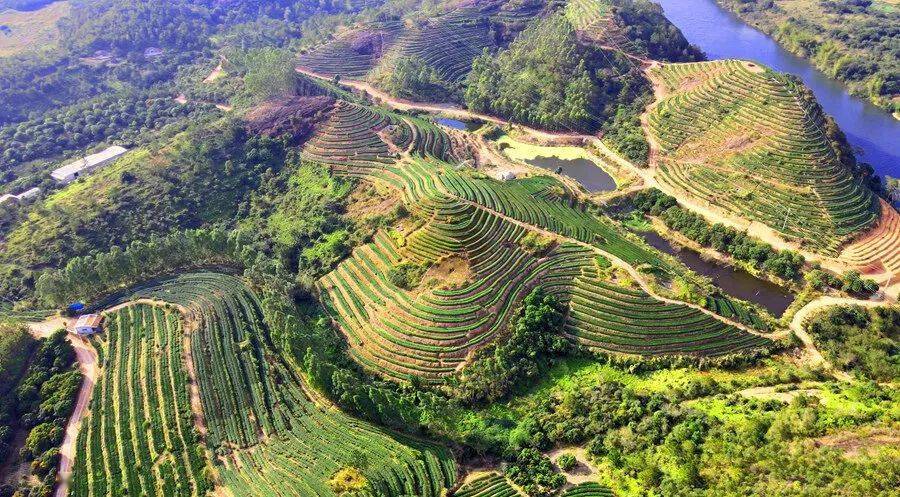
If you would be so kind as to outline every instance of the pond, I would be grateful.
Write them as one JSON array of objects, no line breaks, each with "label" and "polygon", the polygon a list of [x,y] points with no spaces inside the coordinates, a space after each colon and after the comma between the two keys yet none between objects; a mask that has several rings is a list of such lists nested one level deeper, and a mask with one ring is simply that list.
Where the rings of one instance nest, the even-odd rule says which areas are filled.
[{"label": "pond", "polygon": [[800,77],[812,90],[826,112],[832,116],[846,135],[850,144],[862,151],[858,156],[860,160],[872,164],[878,174],[900,178],[900,121],[863,99],[851,96],[841,84],[820,72],[809,62],[788,52],[765,34],[751,27],[711,0],[654,0],[663,6],[666,17],[682,31],[688,41],[700,47],[710,59],[737,58],[758,61],[778,71],[790,73]]},{"label": "pond", "polygon": [[538,167],[565,175],[577,181],[590,193],[612,191],[616,189],[616,182],[608,173],[591,161],[583,158],[566,159],[550,156],[538,156],[532,159],[525,159],[525,162]]},{"label": "pond", "polygon": [[748,301],[755,303],[766,309],[776,317],[780,317],[793,301],[795,297],[791,292],[769,281],[758,278],[740,268],[720,264],[716,262],[703,259],[699,253],[687,248],[677,248],[655,231],[635,232],[640,236],[651,246],[661,251],[674,256],[695,272],[711,279],[714,284],[730,295]]},{"label": "pond", "polygon": [[482,127],[483,123],[479,121],[465,121],[448,118],[438,118],[434,120],[437,123],[454,129],[472,132],[477,130]]}]

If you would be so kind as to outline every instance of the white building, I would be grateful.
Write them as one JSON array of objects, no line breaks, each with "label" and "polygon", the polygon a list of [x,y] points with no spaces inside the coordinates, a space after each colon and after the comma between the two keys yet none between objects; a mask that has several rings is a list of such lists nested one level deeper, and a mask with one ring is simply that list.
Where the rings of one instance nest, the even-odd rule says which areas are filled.
[{"label": "white building", "polygon": [[19,201],[22,202],[30,200],[39,195],[41,191],[40,188],[34,187],[21,193],[16,196]]},{"label": "white building", "polygon": [[516,174],[510,171],[504,171],[500,176],[500,178],[504,181],[508,181],[515,180],[516,178]]},{"label": "white building", "polygon": [[35,187],[17,195],[9,194],[5,194],[0,197],[0,205],[4,204],[8,202],[25,202],[32,199],[37,196],[41,192],[40,188]]},{"label": "white building", "polygon": [[58,183],[65,184],[70,183],[82,175],[92,170],[107,164],[127,152],[127,149],[120,146],[112,146],[101,152],[94,154],[88,156],[65,165],[53,171],[51,175]]},{"label": "white building", "polygon": [[149,59],[156,58],[160,56],[164,53],[163,49],[156,47],[147,47],[144,52],[144,58]]},{"label": "white building", "polygon": [[75,333],[83,336],[96,334],[102,331],[102,326],[103,316],[96,314],[86,314],[79,317],[75,325]]}]

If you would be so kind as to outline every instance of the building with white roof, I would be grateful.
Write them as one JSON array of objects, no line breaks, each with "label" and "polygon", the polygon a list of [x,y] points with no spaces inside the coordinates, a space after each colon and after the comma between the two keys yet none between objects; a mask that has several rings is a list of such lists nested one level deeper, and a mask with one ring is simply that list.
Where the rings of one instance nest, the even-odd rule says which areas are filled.
[{"label": "building with white roof", "polygon": [[92,335],[102,331],[103,316],[96,314],[86,314],[79,317],[74,328],[77,335]]},{"label": "building with white roof", "polygon": [[119,146],[112,146],[101,152],[90,155],[65,165],[53,171],[51,175],[58,183],[65,184],[70,183],[85,173],[109,163],[127,152],[126,148]]},{"label": "building with white roof", "polygon": [[34,198],[41,192],[40,188],[35,187],[28,190],[17,195],[11,194],[5,194],[0,197],[0,205],[4,204],[8,202],[24,202]]}]

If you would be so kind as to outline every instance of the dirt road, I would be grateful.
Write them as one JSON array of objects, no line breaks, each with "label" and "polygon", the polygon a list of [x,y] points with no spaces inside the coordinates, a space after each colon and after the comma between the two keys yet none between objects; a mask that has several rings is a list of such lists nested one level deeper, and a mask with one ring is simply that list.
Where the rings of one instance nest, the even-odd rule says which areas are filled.
[{"label": "dirt road", "polygon": [[[94,386],[96,383],[99,371],[98,356],[95,350],[88,340],[70,333],[68,339],[75,351],[80,370],[83,376],[83,382],[77,398],[75,408],[67,424],[63,441],[60,450],[59,482],[54,497],[65,497],[68,493],[68,488],[73,468],[77,439],[82,420],[88,409]],[[69,323],[65,318],[55,317],[42,322],[28,324],[29,329],[35,338],[44,338],[48,337],[60,328],[66,328]]]},{"label": "dirt road", "polygon": [[816,347],[812,338],[805,328],[806,321],[815,312],[826,307],[838,305],[857,305],[869,308],[890,305],[890,303],[841,297],[823,296],[807,304],[795,314],[789,326],[791,330],[800,340],[803,344],[810,365],[821,365],[832,372],[834,377],[843,381],[851,381],[851,377],[847,373],[835,369],[831,363],[826,359]]}]

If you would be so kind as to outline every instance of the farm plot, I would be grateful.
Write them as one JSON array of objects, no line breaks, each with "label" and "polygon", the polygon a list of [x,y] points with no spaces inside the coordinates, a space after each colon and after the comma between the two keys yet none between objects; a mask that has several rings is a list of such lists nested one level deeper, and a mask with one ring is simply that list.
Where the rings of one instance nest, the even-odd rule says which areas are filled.
[{"label": "farm plot", "polygon": [[[328,481],[343,470],[359,471],[366,483],[358,495],[375,496],[421,495],[429,497],[436,496],[456,480],[455,464],[449,451],[441,447],[398,435],[316,404],[307,397],[300,377],[273,349],[259,302],[237,277],[213,273],[192,273],[135,290],[126,299],[149,298],[175,303],[188,309],[188,320],[198,323],[190,333],[190,350],[197,377],[202,410],[208,429],[205,436],[209,448],[216,454],[215,461],[221,483],[230,494],[245,496],[286,496],[335,495]],[[365,448],[365,457],[359,457],[360,448]]]},{"label": "farm plot", "polygon": [[[334,271],[320,280],[319,287],[325,303],[348,337],[353,353],[362,364],[387,376],[406,380],[416,377],[437,383],[455,372],[471,350],[486,343],[508,322],[516,303],[537,285],[565,286],[590,260],[588,249],[572,244],[559,245],[541,254],[530,253],[519,244],[528,231],[486,211],[448,197],[437,197],[417,206],[429,220],[426,225],[405,237],[402,246],[382,231],[371,244],[358,249]],[[408,292],[391,281],[391,272],[405,263],[439,270],[448,261],[460,261],[469,277],[450,286],[439,284],[448,277],[444,273],[432,283],[427,271],[420,285]]]},{"label": "farm plot", "polygon": [[363,176],[377,174],[397,161],[401,152],[445,160],[454,160],[453,142],[447,133],[434,123],[420,119],[400,116],[383,110],[339,101],[331,117],[305,146],[302,152],[305,158],[331,166],[334,172],[354,176]]},{"label": "farm plot", "polygon": [[613,497],[614,495],[610,489],[595,482],[586,482],[567,489],[562,495],[562,497]]},{"label": "farm plot", "polygon": [[146,305],[136,305],[121,309],[107,316],[106,333],[97,342],[103,362],[103,370],[95,387],[89,415],[79,435],[71,494],[77,497],[106,495],[185,496],[203,497],[212,485],[203,470],[210,463],[201,448],[199,437],[195,430],[188,396],[187,373],[182,360],[182,327],[179,315],[172,311]]},{"label": "farm plot", "polygon": [[522,494],[512,487],[506,478],[496,473],[492,473],[479,477],[464,485],[453,494],[453,497],[520,497]]},{"label": "farm plot", "polygon": [[393,43],[398,35],[402,32],[403,26],[400,21],[386,21],[373,23],[363,28],[353,30],[339,35],[300,57],[299,64],[321,74],[334,75],[356,79],[365,77],[370,70],[377,65],[380,59]]},{"label": "farm plot", "polygon": [[748,333],[724,323],[688,306],[659,301],[639,290],[618,286],[604,281],[593,274],[587,273],[576,278],[571,292],[570,309],[566,326],[566,333],[586,346],[601,351],[649,356],[660,355],[678,355],[711,357],[740,352],[755,348],[764,348],[770,344],[769,339]]},{"label": "farm plot", "polygon": [[[565,201],[547,195],[547,180],[539,179],[514,184],[478,179],[428,160],[405,161],[379,172],[377,177],[401,190],[408,208],[418,222],[400,231],[384,230],[317,283],[326,308],[347,337],[353,356],[368,369],[399,381],[415,378],[432,383],[443,382],[460,368],[472,351],[490,342],[508,322],[519,300],[537,285],[573,304],[569,335],[598,350],[651,355],[716,355],[742,350],[765,342],[687,306],[665,304],[646,295],[630,309],[636,314],[603,320],[596,310],[581,306],[586,293],[597,296],[605,309],[621,305],[617,297],[630,291],[611,286],[608,295],[592,287],[601,284],[594,261],[595,251],[570,239],[584,239],[632,261],[652,260],[650,252],[632,244],[596,218]],[[543,233],[510,221],[498,212],[537,226],[545,225],[572,238]],[[410,287],[395,278],[400,268],[418,270],[421,278]],[[441,270],[451,260],[464,267],[466,278],[457,281]],[[655,307],[660,311],[643,320],[640,306]],[[437,269],[436,285],[431,280],[432,267]],[[595,235],[603,228],[604,237]]]},{"label": "farm plot", "polygon": [[428,66],[434,69],[443,81],[453,84],[461,82],[471,69],[472,62],[483,50],[494,46],[491,31],[490,18],[476,6],[457,9],[442,15],[420,21],[406,28],[383,59],[381,65],[374,71],[379,72],[391,71],[397,60],[404,58],[421,60]]},{"label": "farm plot", "polygon": [[827,254],[834,254],[841,244],[876,223],[879,210],[872,194],[840,159],[825,133],[828,125],[820,108],[797,83],[780,74],[744,61],[727,60],[722,61],[682,64],[668,64],[655,69],[653,74],[666,88],[669,95],[657,104],[648,115],[649,133],[659,147],[657,179],[664,184],[692,195],[739,216],[764,223],[784,236]]}]

